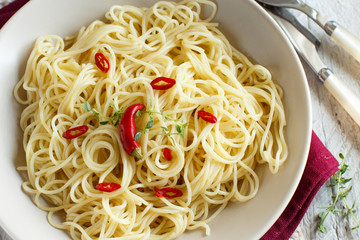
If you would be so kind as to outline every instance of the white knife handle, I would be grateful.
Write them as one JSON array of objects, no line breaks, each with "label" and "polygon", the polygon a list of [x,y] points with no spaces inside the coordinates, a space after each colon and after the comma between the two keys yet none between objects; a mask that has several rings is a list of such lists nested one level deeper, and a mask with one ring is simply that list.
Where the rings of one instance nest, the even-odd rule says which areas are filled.
[{"label": "white knife handle", "polygon": [[356,36],[338,24],[338,23],[334,21],[330,21],[326,23],[325,27],[325,31],[330,35],[332,39],[336,42],[349,53],[358,61],[360,62],[360,39]]},{"label": "white knife handle", "polygon": [[348,113],[359,126],[360,126],[360,99],[334,74],[333,74],[331,70],[330,70],[326,68],[320,71],[319,75],[320,79],[324,80],[323,84]]}]

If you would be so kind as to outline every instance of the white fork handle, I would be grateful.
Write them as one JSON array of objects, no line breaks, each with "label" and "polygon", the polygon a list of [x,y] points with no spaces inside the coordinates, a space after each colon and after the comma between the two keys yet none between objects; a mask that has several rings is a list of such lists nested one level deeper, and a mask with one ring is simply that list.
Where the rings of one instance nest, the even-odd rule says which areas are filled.
[{"label": "white fork handle", "polygon": [[336,22],[334,21],[330,21],[326,23],[325,28],[326,32],[330,35],[332,39],[349,53],[358,61],[360,62],[360,38],[355,35],[347,30]]},{"label": "white fork handle", "polygon": [[360,126],[360,99],[334,74],[329,70],[328,69],[326,77],[321,80],[324,80],[323,84],[348,113],[359,126]]}]

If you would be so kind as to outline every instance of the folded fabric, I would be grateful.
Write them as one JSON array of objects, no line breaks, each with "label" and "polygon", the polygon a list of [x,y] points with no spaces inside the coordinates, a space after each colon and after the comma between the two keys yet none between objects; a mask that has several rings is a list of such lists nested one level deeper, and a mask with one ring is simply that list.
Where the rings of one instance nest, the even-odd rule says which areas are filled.
[{"label": "folded fabric", "polygon": [[11,3],[0,9],[0,29],[21,7],[29,1],[30,0],[16,0]]},{"label": "folded fabric", "polygon": [[316,194],[323,185],[338,169],[338,162],[325,146],[323,144],[314,132],[312,132],[312,139],[307,163],[302,177],[297,189],[290,202],[280,217],[260,240],[288,240],[296,229]]},{"label": "folded fabric", "polygon": [[[313,131],[310,150],[307,162],[302,178],[294,195],[290,202],[280,217],[269,230],[260,240],[284,240],[289,239],[299,224],[314,197],[323,184],[338,170],[338,162],[334,157],[322,143]],[[30,0],[16,0],[0,10],[0,27],[2,27],[14,13]]]}]

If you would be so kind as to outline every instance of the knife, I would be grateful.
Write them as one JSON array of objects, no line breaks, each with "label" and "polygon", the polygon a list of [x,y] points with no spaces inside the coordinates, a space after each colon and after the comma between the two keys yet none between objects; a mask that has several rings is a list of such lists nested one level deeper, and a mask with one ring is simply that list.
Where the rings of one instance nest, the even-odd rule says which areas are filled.
[{"label": "knife", "polygon": [[334,20],[328,20],[327,17],[321,14],[315,9],[306,4],[301,0],[255,0],[258,2],[269,6],[273,6],[281,8],[291,8],[296,9],[304,13],[309,17],[323,29],[332,39],[350,54],[358,61],[360,62],[360,39],[349,31],[347,30]]},{"label": "knife", "polygon": [[[293,25],[290,22],[295,21],[291,16],[292,14],[285,9],[279,8],[266,8],[270,14],[284,32],[298,53],[306,62],[315,73],[327,89],[349,114],[356,123],[360,126],[360,99],[335,75],[331,69],[324,64],[318,54],[316,45],[320,45],[320,41],[306,28],[304,35]],[[288,19],[291,21],[285,21],[283,17]],[[304,27],[300,30],[304,33]],[[313,37],[307,38],[308,35]]]}]

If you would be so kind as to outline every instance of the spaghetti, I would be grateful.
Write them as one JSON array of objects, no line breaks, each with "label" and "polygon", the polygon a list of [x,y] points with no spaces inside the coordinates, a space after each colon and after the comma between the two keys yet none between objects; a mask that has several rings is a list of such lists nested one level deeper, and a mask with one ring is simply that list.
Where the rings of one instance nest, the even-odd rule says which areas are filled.
[{"label": "spaghetti", "polygon": [[[187,0],[177,3],[162,1],[149,8],[139,8],[132,6],[113,6],[106,14],[106,22],[98,20],[80,30],[76,35],[64,39],[55,35],[38,38],[29,58],[24,75],[15,88],[15,96],[18,102],[27,106],[22,113],[20,125],[24,132],[23,144],[26,154],[26,166],[20,169],[27,171],[28,179],[23,185],[24,190],[34,196],[34,201],[39,208],[49,212],[48,219],[53,226],[67,230],[73,239],[107,239],[115,237],[122,239],[173,239],[187,230],[202,228],[210,235],[209,223],[231,201],[245,202],[254,197],[259,189],[259,179],[255,171],[257,164],[268,164],[270,172],[276,173],[287,158],[287,147],[284,135],[285,117],[282,101],[282,89],[272,81],[270,72],[262,66],[251,63],[248,58],[233,47],[212,21],[216,13],[216,4],[206,0]],[[145,111],[135,118],[136,126],[142,134],[136,137],[142,152],[142,159],[135,159],[125,152],[119,137],[119,126],[115,124],[101,124],[101,116],[113,116],[120,109],[125,109],[134,104],[144,104]],[[175,79],[176,83],[165,89],[153,89],[150,82],[159,77],[166,79]],[[68,133],[77,137],[63,138],[63,133],[86,125],[88,131]],[[204,4],[213,10],[207,19],[201,18]],[[61,224],[54,219],[54,214],[64,212],[65,216]],[[22,88],[27,93],[25,98],[20,97]],[[97,111],[86,111],[84,104]],[[48,204],[42,203],[41,198],[45,198]]]}]

